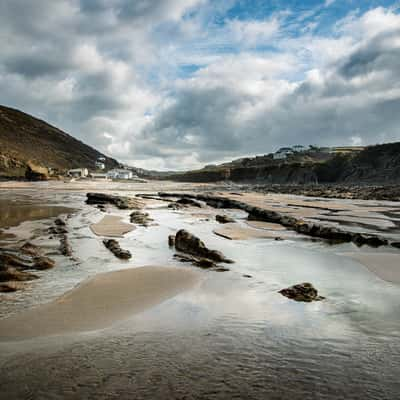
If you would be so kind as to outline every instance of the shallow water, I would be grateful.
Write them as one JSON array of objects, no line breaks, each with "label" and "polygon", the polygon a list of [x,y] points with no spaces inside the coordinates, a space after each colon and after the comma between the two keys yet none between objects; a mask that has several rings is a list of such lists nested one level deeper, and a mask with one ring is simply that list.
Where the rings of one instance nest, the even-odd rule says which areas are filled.
[{"label": "shallow water", "polygon": [[[400,391],[400,287],[381,280],[360,264],[336,254],[353,245],[328,246],[319,242],[258,240],[230,241],[213,234],[215,210],[207,209],[210,221],[203,216],[194,217],[188,212],[175,212],[159,207],[147,210],[158,225],[147,228],[140,227],[120,240],[120,245],[134,253],[132,262],[118,261],[89,229],[88,223],[102,218],[103,214],[94,208],[83,204],[84,196],[79,193],[60,193],[57,202],[81,209],[68,220],[71,243],[80,261],[73,262],[60,256],[56,257],[58,265],[55,269],[41,273],[42,277],[27,290],[2,298],[0,312],[4,316],[33,305],[51,300],[86,278],[100,272],[144,265],[177,265],[166,237],[182,227],[197,235],[210,247],[220,250],[235,261],[228,272],[201,271],[204,278],[195,289],[184,293],[148,311],[101,331],[15,342],[0,343],[0,387],[0,398],[142,399],[229,399],[233,398],[254,399],[398,399]],[[311,281],[327,299],[316,303],[295,303],[276,292],[282,288],[303,281]],[[44,229],[50,222],[26,222],[10,231],[28,236],[32,229]],[[51,249],[54,244],[47,237],[36,239]],[[239,211],[227,210],[234,217],[244,218],[245,214]],[[113,210],[113,214],[126,217],[130,212]]]}]

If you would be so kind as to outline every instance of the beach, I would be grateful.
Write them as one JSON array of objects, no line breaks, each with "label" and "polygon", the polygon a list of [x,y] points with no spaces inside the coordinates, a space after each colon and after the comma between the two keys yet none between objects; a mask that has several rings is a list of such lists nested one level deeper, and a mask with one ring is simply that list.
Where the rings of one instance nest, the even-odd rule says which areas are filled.
[{"label": "beach", "polygon": [[[398,260],[400,250],[391,245],[399,240],[398,219],[400,206],[395,202],[306,198],[300,196],[238,192],[238,188],[195,184],[157,183],[143,184],[80,182],[67,183],[4,183],[0,201],[32,207],[51,206],[52,214],[37,218],[29,212],[18,211],[18,222],[10,213],[10,223],[4,223],[1,249],[12,249],[27,262],[19,249],[28,242],[40,249],[41,256],[54,259],[55,267],[45,270],[31,270],[39,279],[19,283],[21,290],[0,294],[0,385],[7,388],[7,399],[24,398],[33,394],[37,398],[149,398],[280,398],[283,389],[285,398],[348,398],[395,399],[398,392],[400,296]],[[274,222],[250,218],[245,207],[255,207],[310,224],[318,224],[356,234],[376,235],[387,240],[387,244],[376,247],[348,242],[335,242]],[[101,208],[85,202],[88,191],[137,199],[132,204],[144,203],[140,209],[120,209],[110,203]],[[281,289],[309,281],[325,299],[308,303],[295,301],[282,295]],[[206,248],[199,256],[192,247],[169,243],[169,235],[176,240],[181,229],[201,240]],[[192,204],[188,194],[240,201],[240,209],[193,198]],[[129,251],[131,258],[119,258],[102,242],[115,239],[121,252]],[[65,236],[72,251],[71,255],[61,255],[59,245]],[[234,262],[203,262],[204,253]],[[160,186],[173,192],[174,196],[159,196]],[[221,215],[234,222],[220,223]]]}]

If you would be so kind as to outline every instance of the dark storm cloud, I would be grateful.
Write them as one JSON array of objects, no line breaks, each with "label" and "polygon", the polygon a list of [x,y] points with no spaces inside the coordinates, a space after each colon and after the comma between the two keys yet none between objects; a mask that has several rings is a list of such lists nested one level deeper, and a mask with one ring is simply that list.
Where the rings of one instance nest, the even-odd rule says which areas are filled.
[{"label": "dark storm cloud", "polygon": [[374,71],[382,71],[387,70],[396,73],[398,77],[400,73],[400,48],[389,44],[400,37],[400,30],[395,30],[397,31],[381,34],[374,38],[364,46],[349,57],[339,70],[339,73],[345,78],[352,78],[370,73]]}]

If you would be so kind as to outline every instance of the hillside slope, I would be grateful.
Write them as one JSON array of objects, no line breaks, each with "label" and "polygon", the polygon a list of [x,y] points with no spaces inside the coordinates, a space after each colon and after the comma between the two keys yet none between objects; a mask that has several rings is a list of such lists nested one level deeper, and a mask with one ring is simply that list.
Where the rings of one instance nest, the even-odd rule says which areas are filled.
[{"label": "hillside slope", "polygon": [[[91,147],[43,121],[17,110],[0,105],[0,177],[24,177],[30,166],[40,171],[40,167],[49,168],[62,172],[71,168],[82,167],[93,168],[97,158],[104,155]],[[119,165],[116,160],[106,157],[106,167],[111,168]]]}]

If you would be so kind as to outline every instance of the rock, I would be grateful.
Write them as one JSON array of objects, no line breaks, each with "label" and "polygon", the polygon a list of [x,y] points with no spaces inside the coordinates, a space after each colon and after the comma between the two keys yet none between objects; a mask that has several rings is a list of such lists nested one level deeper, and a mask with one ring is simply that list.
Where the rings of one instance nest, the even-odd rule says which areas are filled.
[{"label": "rock", "polygon": [[18,271],[17,269],[10,267],[8,267],[0,270],[0,282],[11,281],[28,281],[36,279],[40,278],[36,275],[28,272],[22,271]]},{"label": "rock", "polygon": [[1,293],[5,293],[14,292],[18,290],[16,286],[17,285],[15,285],[8,283],[2,283],[4,284],[0,284],[0,291]]},{"label": "rock", "polygon": [[368,245],[372,247],[379,247],[385,245],[389,244],[388,243],[387,239],[378,236],[356,233],[352,235],[352,242],[353,242],[358,246]]},{"label": "rock", "polygon": [[392,241],[391,246],[398,248],[400,248],[400,242],[393,242]]},{"label": "rock", "polygon": [[175,237],[175,246],[177,250],[196,256],[203,258],[206,258],[213,261],[218,262],[233,263],[233,261],[228,259],[220,252],[215,250],[211,250],[207,248],[203,242],[198,238],[185,230],[181,229],[177,233]]},{"label": "rock", "polygon": [[148,213],[144,213],[140,211],[135,211],[130,214],[130,221],[131,223],[135,223],[142,226],[147,227],[149,226],[150,222],[154,221],[152,220],[154,219],[150,218]]},{"label": "rock", "polygon": [[64,226],[60,226],[56,225],[57,226],[53,226],[49,228],[48,229],[48,233],[54,235],[60,235],[68,233],[68,231]]},{"label": "rock", "polygon": [[219,272],[225,272],[230,271],[230,269],[225,267],[219,267],[215,269],[214,270],[214,271]]},{"label": "rock", "polygon": [[40,257],[36,257],[34,258],[34,262],[33,269],[42,270],[50,269],[54,267],[55,265],[55,261],[47,257],[41,256]]},{"label": "rock", "polygon": [[67,256],[72,256],[72,249],[69,243],[68,238],[66,234],[63,234],[61,238],[60,239],[60,245],[59,249],[62,255]]},{"label": "rock", "polygon": [[11,233],[5,232],[4,231],[0,229],[0,240],[4,240],[15,239],[16,237],[16,235]]},{"label": "rock", "polygon": [[168,244],[170,247],[174,247],[175,245],[175,235],[169,235],[168,238]]},{"label": "rock", "polygon": [[0,253],[0,264],[7,267],[12,267],[20,269],[30,269],[32,268],[32,264],[27,260],[23,259],[16,255],[8,253]]},{"label": "rock", "polygon": [[200,258],[190,255],[176,254],[175,253],[174,258],[182,262],[189,262],[198,267],[206,269],[212,268],[216,268],[217,266],[215,262],[209,259],[205,258]]},{"label": "rock", "polygon": [[47,168],[39,166],[31,162],[28,162],[25,174],[25,178],[29,181],[39,181],[48,180],[49,176],[49,173]]},{"label": "rock", "polygon": [[42,252],[40,248],[30,242],[26,242],[23,246],[20,247],[20,251],[25,254],[32,256],[39,256]]},{"label": "rock", "polygon": [[216,215],[215,220],[216,218],[216,221],[223,224],[230,223],[232,223],[236,221],[232,218],[226,215]]},{"label": "rock", "polygon": [[182,198],[176,201],[175,203],[178,204],[197,207],[199,208],[202,208],[203,206],[201,203],[193,199],[186,197],[182,197]]},{"label": "rock", "polygon": [[113,239],[106,239],[102,241],[106,248],[108,248],[117,258],[124,259],[129,259],[132,257],[131,253],[127,250],[122,249],[117,241]]},{"label": "rock", "polygon": [[283,296],[287,297],[296,301],[308,302],[315,301],[319,301],[325,299],[325,297],[319,296],[317,291],[311,283],[301,283],[279,291]]},{"label": "rock", "polygon": [[252,276],[247,274],[243,274],[242,276],[246,278],[252,278]]},{"label": "rock", "polygon": [[58,226],[66,226],[66,222],[62,219],[61,218],[57,218],[56,220],[55,218],[54,224]]},{"label": "rock", "polygon": [[98,204],[102,205],[109,204],[115,205],[118,209],[139,209],[143,207],[143,202],[137,198],[133,198],[122,196],[118,196],[101,193],[87,193],[87,197],[86,204],[94,204],[98,205]]}]

